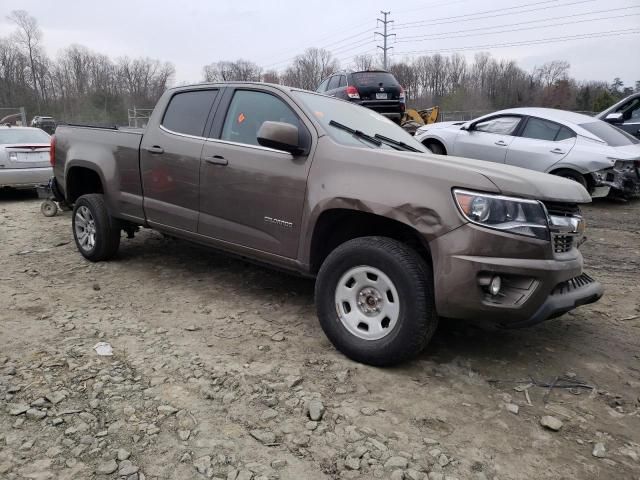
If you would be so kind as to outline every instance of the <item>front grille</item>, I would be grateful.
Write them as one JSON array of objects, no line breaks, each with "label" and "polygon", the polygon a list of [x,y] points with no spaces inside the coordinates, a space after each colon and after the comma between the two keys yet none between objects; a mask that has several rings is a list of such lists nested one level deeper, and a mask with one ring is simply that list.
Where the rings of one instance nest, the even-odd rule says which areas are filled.
[{"label": "front grille", "polygon": [[570,203],[547,202],[543,202],[549,214],[549,215],[564,216],[569,216],[580,215],[580,209],[578,205]]},{"label": "front grille", "polygon": [[565,253],[571,250],[573,246],[574,239],[574,235],[554,235],[553,240],[554,253]]},{"label": "front grille", "polygon": [[594,282],[594,280],[587,274],[584,273],[579,276],[571,279],[567,281],[561,283],[556,286],[551,293],[551,295],[561,295],[569,293],[572,291],[583,287]]}]

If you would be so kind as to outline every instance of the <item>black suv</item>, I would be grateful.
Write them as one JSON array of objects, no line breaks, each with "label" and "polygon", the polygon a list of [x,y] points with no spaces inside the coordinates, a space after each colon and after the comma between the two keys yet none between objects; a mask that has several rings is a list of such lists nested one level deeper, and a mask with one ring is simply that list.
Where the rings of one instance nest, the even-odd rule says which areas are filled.
[{"label": "black suv", "polygon": [[382,115],[399,122],[405,110],[405,97],[404,90],[392,74],[383,70],[364,71],[354,72],[349,71],[336,73],[325,79],[317,88],[317,92],[354,102],[371,109]]}]

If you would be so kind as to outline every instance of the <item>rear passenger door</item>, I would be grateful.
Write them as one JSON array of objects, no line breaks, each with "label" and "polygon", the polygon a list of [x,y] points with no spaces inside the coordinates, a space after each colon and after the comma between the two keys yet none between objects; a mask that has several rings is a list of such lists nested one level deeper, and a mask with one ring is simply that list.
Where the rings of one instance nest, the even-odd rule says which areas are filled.
[{"label": "rear passenger door", "polygon": [[506,163],[512,165],[543,172],[548,171],[555,164],[567,156],[576,143],[576,135],[570,128],[554,122],[536,117],[528,117],[519,135],[512,140],[507,153]]},{"label": "rear passenger door", "polygon": [[192,232],[196,232],[199,212],[199,180],[201,155],[204,143],[204,132],[209,122],[211,112],[218,95],[218,89],[197,89],[190,91],[179,91],[171,97],[159,125],[150,125],[143,137],[140,149],[140,164],[144,197],[144,207],[146,218],[150,223]]},{"label": "rear passenger door", "polygon": [[311,126],[305,123],[301,110],[285,98],[279,90],[269,87],[257,88],[247,87],[227,88],[217,111],[212,130],[203,150],[200,178],[200,214],[198,233],[217,240],[288,258],[296,258],[306,189],[306,181],[311,162],[308,155],[297,155],[259,145],[256,134],[264,121],[276,121],[294,124],[299,130],[300,137],[312,145]]}]

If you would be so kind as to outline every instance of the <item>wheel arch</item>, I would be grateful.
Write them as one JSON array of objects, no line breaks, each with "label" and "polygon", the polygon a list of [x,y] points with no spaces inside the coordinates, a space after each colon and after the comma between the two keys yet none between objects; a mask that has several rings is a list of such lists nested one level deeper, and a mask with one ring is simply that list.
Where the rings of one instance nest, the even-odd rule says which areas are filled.
[{"label": "wheel arch", "polygon": [[87,194],[96,193],[105,194],[104,188],[106,184],[102,174],[90,164],[78,162],[71,165],[67,170],[65,177],[65,193],[67,202],[72,204],[81,196]]},{"label": "wheel arch", "polygon": [[309,259],[309,265],[312,274],[317,274],[323,262],[332,251],[340,245],[355,238],[370,236],[379,236],[391,238],[402,242],[415,249],[418,253],[428,264],[432,264],[431,252],[427,242],[421,234],[414,227],[395,219],[369,212],[345,208],[332,208],[324,211],[320,214],[313,228],[313,233],[310,244]]}]

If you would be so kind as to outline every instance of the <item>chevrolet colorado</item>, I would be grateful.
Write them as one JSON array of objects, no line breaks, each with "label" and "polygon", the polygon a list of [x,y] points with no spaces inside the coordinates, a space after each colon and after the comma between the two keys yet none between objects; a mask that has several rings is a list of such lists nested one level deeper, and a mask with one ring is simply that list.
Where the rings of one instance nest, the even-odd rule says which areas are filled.
[{"label": "chevrolet colorado", "polygon": [[602,286],[583,272],[583,260],[579,250],[585,225],[578,206],[591,200],[583,186],[566,179],[506,165],[432,155],[397,125],[366,108],[319,94],[281,86],[258,83],[221,83],[184,86],[166,91],[157,104],[145,130],[62,125],[57,128],[51,147],[56,189],[73,205],[72,230],[79,253],[91,261],[107,260],[117,254],[123,230],[131,237],[141,226],[315,278],[317,314],[324,331],[334,345],[352,359],[375,365],[390,365],[412,358],[426,346],[440,318],[484,319],[510,327],[530,326],[601,298]]}]

